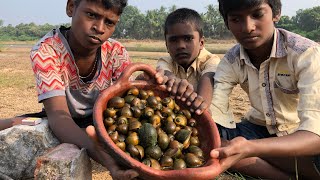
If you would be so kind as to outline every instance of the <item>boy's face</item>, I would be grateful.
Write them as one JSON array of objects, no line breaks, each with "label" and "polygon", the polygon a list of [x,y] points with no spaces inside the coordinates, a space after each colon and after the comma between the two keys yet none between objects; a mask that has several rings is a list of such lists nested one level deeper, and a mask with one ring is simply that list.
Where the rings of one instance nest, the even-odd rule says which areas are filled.
[{"label": "boy's face", "polygon": [[199,32],[194,29],[192,24],[188,23],[177,23],[168,28],[168,29],[167,33],[165,37],[167,49],[172,59],[186,69],[191,65],[195,58],[197,58],[199,54],[201,49],[203,49],[204,43],[204,38],[199,36]]},{"label": "boy's face", "polygon": [[109,38],[110,38],[115,30],[116,25],[119,20],[120,16],[115,12],[110,9],[105,9],[103,5],[99,3],[95,2],[90,2],[86,0],[82,0],[78,6],[76,7],[73,0],[68,0],[67,7],[67,13],[69,17],[72,17],[72,21],[71,30],[73,38],[70,40],[74,41],[68,43],[75,45],[80,48],[89,49],[93,49],[97,48]]},{"label": "boy's face", "polygon": [[280,18],[280,14],[273,18],[272,8],[266,3],[262,3],[260,6],[242,10],[236,11],[232,11],[228,13],[227,22],[228,20],[228,26],[230,30],[237,40],[245,49],[250,50],[254,50],[258,48],[261,49],[265,48],[269,42],[273,41],[274,26],[274,22],[278,21]]}]

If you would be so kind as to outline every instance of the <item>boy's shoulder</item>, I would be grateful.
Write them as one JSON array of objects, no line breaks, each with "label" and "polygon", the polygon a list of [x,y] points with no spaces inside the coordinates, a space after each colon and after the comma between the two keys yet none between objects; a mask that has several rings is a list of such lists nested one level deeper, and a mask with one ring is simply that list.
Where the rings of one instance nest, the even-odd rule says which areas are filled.
[{"label": "boy's shoulder", "polygon": [[57,29],[53,29],[50,31],[45,35],[32,47],[31,51],[34,51],[39,49],[43,43],[45,43],[53,47],[61,47],[61,46],[63,43],[59,35],[59,30]]},{"label": "boy's shoulder", "polygon": [[104,49],[110,51],[125,49],[125,46],[124,48],[123,44],[116,40],[111,38],[110,38],[102,44],[102,49]]},{"label": "boy's shoulder", "polygon": [[235,62],[237,58],[238,60],[240,57],[241,46],[239,43],[235,45],[225,53],[224,58],[230,62],[231,64]]},{"label": "boy's shoulder", "polygon": [[[287,50],[288,48],[299,54],[303,53],[304,52],[311,47],[318,46],[320,45],[314,41],[311,40],[298,34],[288,31],[284,29],[278,28],[279,36],[278,41],[279,41],[278,44],[286,47]],[[281,47],[280,45],[279,47]]]}]

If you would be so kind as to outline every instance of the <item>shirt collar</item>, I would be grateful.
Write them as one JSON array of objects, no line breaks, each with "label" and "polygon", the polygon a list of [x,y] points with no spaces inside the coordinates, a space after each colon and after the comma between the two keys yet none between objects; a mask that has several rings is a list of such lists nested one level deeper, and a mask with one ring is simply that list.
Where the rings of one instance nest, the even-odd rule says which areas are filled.
[{"label": "shirt collar", "polygon": [[[200,53],[196,59],[195,59],[187,70],[187,72],[191,71],[189,70],[190,68],[194,70],[195,72],[198,68],[199,63],[206,60],[207,59],[207,55],[211,52],[207,51],[204,47],[200,52]],[[161,59],[170,59],[174,65],[177,69],[177,71],[179,67],[183,69],[183,67],[174,61],[173,60],[170,56],[168,57],[164,57]]]},{"label": "shirt collar", "polygon": [[210,53],[203,47],[203,48],[200,52],[198,56],[193,62],[190,67],[191,67],[195,70],[196,70],[199,63],[200,62],[205,61],[207,59],[207,55]]}]

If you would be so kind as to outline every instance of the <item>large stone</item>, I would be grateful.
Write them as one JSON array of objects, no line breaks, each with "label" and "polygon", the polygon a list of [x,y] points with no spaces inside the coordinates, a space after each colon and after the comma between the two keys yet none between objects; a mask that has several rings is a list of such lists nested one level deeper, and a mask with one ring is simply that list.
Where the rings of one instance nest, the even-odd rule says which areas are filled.
[{"label": "large stone", "polygon": [[63,143],[37,159],[37,166],[35,172],[35,180],[57,179],[83,180],[92,180],[92,170],[90,158],[87,154],[85,149],[80,149],[75,145],[71,144]]},{"label": "large stone", "polygon": [[36,162],[36,158],[44,154],[44,152],[50,148],[57,146],[59,142],[50,129],[49,129],[47,120],[43,119],[41,123],[35,126],[19,125],[0,131],[0,173],[4,177],[15,179],[25,179],[34,177],[34,173]]}]

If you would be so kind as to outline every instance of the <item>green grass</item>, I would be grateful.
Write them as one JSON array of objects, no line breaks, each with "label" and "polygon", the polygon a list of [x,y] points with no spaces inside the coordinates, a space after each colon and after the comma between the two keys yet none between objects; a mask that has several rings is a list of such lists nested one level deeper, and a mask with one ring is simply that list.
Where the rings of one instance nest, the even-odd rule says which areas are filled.
[{"label": "green grass", "polygon": [[[15,88],[22,89],[20,90],[26,89],[35,84],[35,80],[32,75],[27,75],[23,72],[5,72],[7,73],[0,72],[0,88]],[[17,78],[20,77],[22,78]]]},{"label": "green grass", "polygon": [[[149,41],[147,40],[142,42],[140,41],[124,40],[120,40],[120,41],[125,46],[128,51],[147,52],[167,52],[166,46],[164,41]],[[204,43],[207,50],[214,54],[225,54],[226,51],[232,47],[235,43],[234,41],[209,41]]]},{"label": "green grass", "polygon": [[[151,47],[141,46],[139,47],[129,47],[125,48],[129,51],[148,52],[167,52],[167,49],[164,47]],[[216,47],[207,47],[206,49],[210,52],[214,54],[225,54],[226,52],[229,48],[229,47],[218,48]]]}]

